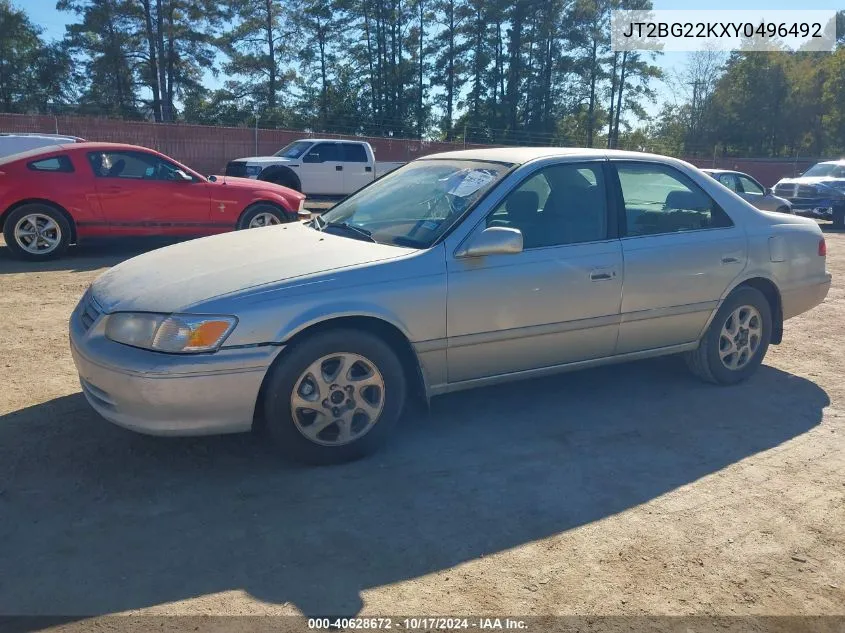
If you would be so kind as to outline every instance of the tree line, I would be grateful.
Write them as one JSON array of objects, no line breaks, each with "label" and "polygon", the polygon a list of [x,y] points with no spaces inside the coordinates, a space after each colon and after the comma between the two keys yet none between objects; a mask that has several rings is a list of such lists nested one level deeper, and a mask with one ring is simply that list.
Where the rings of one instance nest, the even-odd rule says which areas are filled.
[{"label": "tree line", "polygon": [[[781,156],[795,151],[823,153],[845,148],[845,46],[834,53],[737,53],[725,59],[695,53],[684,77],[663,77],[653,53],[611,51],[610,12],[614,8],[649,9],[651,0],[58,0],[56,8],[72,18],[61,41],[49,42],[24,11],[7,0],[0,0],[0,108],[7,112],[64,112],[219,125],[253,125],[353,134],[387,135],[484,143],[558,144],[651,149],[668,153],[734,152]],[[646,116],[661,80],[679,84],[656,118]]]}]

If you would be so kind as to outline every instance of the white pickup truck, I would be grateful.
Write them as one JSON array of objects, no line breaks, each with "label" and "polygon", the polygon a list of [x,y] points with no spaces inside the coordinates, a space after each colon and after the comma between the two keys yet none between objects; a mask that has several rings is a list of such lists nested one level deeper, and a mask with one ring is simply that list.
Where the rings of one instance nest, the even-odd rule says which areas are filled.
[{"label": "white pickup truck", "polygon": [[275,183],[309,195],[341,196],[351,194],[381,176],[401,166],[405,162],[376,162],[372,146],[368,142],[331,139],[302,139],[291,143],[272,156],[242,158],[229,162],[225,171],[226,176],[258,179]]}]

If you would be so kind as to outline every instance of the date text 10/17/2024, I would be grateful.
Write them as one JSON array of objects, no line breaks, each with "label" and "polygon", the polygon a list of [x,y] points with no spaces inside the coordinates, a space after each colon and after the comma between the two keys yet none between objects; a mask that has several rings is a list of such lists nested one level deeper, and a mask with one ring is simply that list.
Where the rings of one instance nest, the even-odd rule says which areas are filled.
[{"label": "date text 10/17/2024", "polygon": [[476,618],[454,617],[413,617],[403,618],[369,617],[351,618],[308,618],[308,630],[349,630],[353,629],[362,630],[445,630],[524,630],[528,629],[526,621],[516,618],[484,617]]}]

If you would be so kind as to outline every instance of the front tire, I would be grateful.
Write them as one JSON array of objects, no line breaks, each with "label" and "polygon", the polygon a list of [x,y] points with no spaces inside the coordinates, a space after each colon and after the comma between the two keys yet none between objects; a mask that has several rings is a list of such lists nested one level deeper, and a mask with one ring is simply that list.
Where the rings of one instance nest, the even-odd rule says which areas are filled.
[{"label": "front tire", "polygon": [[237,226],[238,230],[254,228],[258,228],[290,222],[293,221],[289,216],[277,207],[271,204],[265,203],[259,203],[248,208],[242,215]]},{"label": "front tire", "polygon": [[762,362],[771,339],[772,329],[771,307],[762,292],[752,287],[740,287],[730,294],[718,311],[696,350],[686,353],[685,358],[691,371],[702,380],[716,384],[729,385],[744,381],[754,373]]},{"label": "front tire", "polygon": [[321,465],[346,462],[364,457],[378,449],[395,427],[404,406],[407,388],[403,367],[395,352],[380,338],[368,332],[349,329],[338,329],[324,332],[307,338],[285,352],[268,376],[262,396],[263,428],[282,452],[292,460]]},{"label": "front tire", "polygon": [[40,261],[57,258],[63,254],[69,245],[71,236],[71,227],[66,217],[58,210],[48,205],[40,203],[24,204],[10,213],[5,222],[3,230],[6,245],[15,256],[21,259]]}]

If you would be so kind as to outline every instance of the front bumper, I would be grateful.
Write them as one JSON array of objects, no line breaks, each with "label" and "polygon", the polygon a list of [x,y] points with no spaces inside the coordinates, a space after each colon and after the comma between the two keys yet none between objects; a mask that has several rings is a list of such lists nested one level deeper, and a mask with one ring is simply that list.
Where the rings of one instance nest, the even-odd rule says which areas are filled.
[{"label": "front bumper", "polygon": [[118,425],[138,432],[155,435],[203,435],[247,431],[251,429],[259,390],[266,372],[281,348],[270,346],[240,349],[221,350],[213,354],[171,355],[133,348],[111,341],[104,336],[104,317],[99,317],[87,327],[78,307],[71,317],[69,331],[71,352],[79,375],[83,393],[90,404],[101,416]]}]

